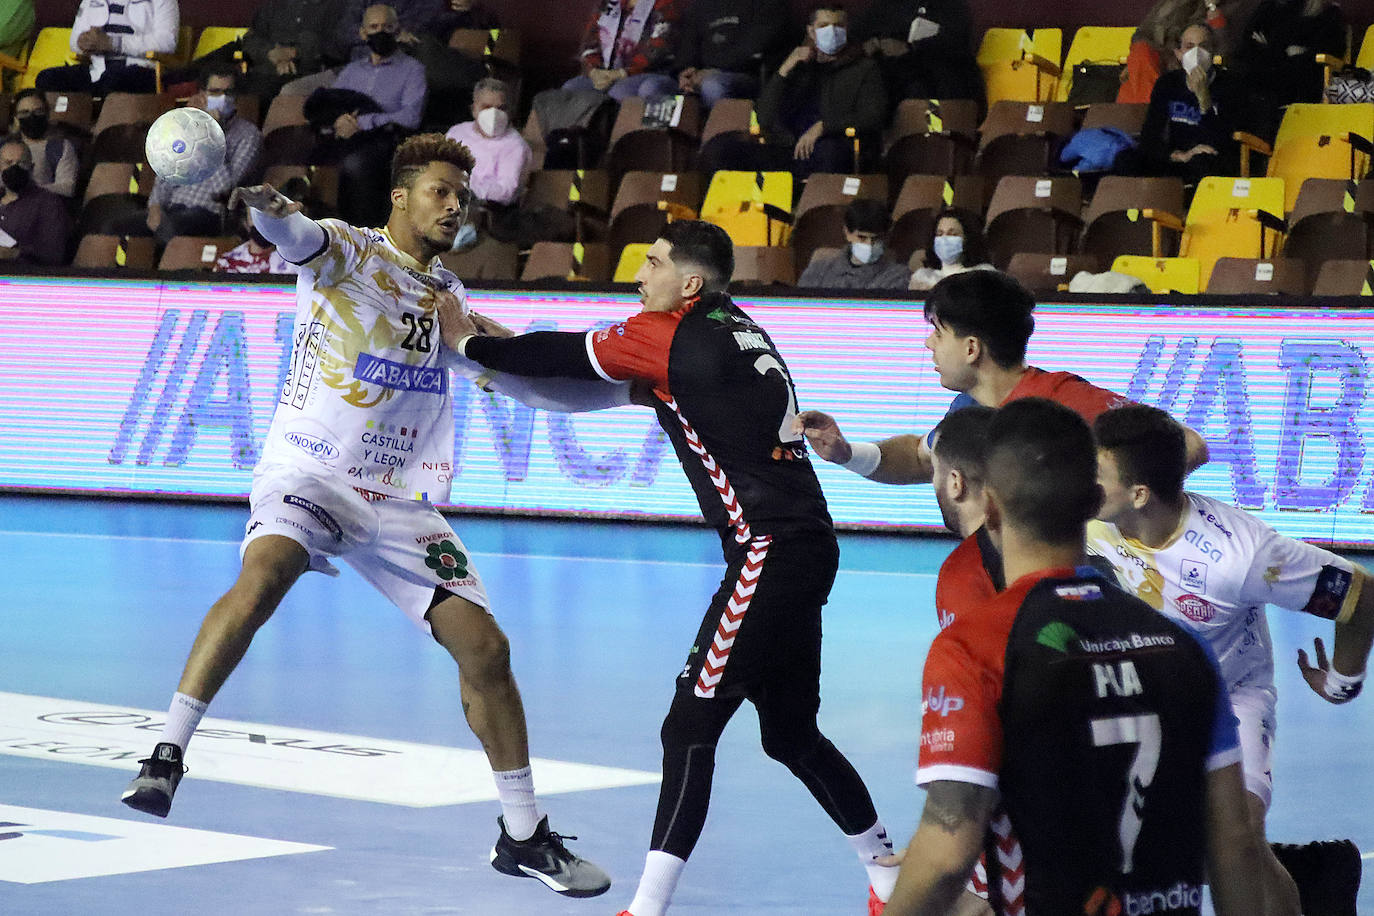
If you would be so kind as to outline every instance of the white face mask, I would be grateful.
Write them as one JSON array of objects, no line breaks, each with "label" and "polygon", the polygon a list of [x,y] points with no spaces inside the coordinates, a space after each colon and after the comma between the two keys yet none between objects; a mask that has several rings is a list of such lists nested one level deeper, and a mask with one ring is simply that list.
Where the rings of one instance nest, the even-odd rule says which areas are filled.
[{"label": "white face mask", "polygon": [[933,244],[934,252],[943,265],[955,264],[959,262],[963,252],[963,237],[943,235],[934,237]]},{"label": "white face mask", "polygon": [[1196,46],[1183,53],[1181,60],[1182,65],[1186,72],[1191,72],[1200,69],[1204,72],[1208,71],[1212,63],[1212,56],[1208,50],[1200,46]]},{"label": "white face mask", "polygon": [[828,25],[814,30],[817,49],[828,55],[835,55],[844,47],[847,41],[847,33],[844,26]]},{"label": "white face mask", "polygon": [[875,262],[882,257],[884,250],[884,244],[881,240],[872,242],[854,242],[850,244],[850,248],[852,259],[859,264],[867,265]]},{"label": "white face mask", "polygon": [[476,122],[480,129],[486,136],[494,138],[504,134],[509,124],[509,116],[504,110],[497,108],[485,108],[476,117]]},{"label": "white face mask", "polygon": [[227,116],[235,111],[235,103],[233,97],[226,93],[225,94],[211,95],[206,95],[206,107],[209,112],[222,118]]}]

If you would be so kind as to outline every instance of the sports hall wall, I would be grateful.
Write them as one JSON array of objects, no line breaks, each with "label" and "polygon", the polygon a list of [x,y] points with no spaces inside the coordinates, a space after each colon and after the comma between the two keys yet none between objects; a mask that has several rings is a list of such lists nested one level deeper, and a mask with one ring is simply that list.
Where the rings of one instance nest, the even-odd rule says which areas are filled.
[{"label": "sports hall wall", "polygon": [[[223,497],[244,496],[286,372],[293,336],[294,287],[283,283],[39,276],[0,276],[0,428],[0,489]],[[1190,478],[1190,487],[1253,510],[1288,535],[1374,549],[1374,418],[1367,406],[1369,358],[1374,356],[1374,310],[1305,307],[1259,308],[1209,297],[1200,305],[1119,296],[1117,300],[1042,303],[1028,359],[1043,368],[1074,370],[1096,383],[1168,410],[1207,437],[1213,461]],[[572,416],[537,411],[460,383],[455,398],[454,505],[478,511],[683,519],[698,517],[695,500],[651,414],[640,407]],[[832,412],[850,437],[863,441],[930,429],[944,413],[952,395],[939,386],[924,344],[925,328],[918,300],[741,296],[739,301],[770,331],[789,363],[801,408]],[[640,307],[628,291],[510,289],[473,291],[473,306],[518,330],[581,330],[619,320]],[[818,460],[818,470],[837,522],[849,527],[938,526],[941,521],[929,487],[883,487]],[[344,467],[353,444],[322,441],[295,444]],[[400,471],[410,459],[403,430],[377,430]],[[1224,553],[1229,533],[1219,528],[1204,550]]]}]

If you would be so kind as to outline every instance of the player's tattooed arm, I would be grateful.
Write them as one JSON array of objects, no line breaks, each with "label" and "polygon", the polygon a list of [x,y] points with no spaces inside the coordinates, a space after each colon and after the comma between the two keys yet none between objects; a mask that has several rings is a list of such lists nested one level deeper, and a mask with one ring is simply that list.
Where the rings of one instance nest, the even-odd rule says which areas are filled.
[{"label": "player's tattooed arm", "polygon": [[959,900],[982,846],[986,830],[999,797],[997,790],[974,784],[951,781],[937,781],[930,785],[920,823],[902,862],[896,888],[884,912],[889,916],[920,916],[949,913]]}]

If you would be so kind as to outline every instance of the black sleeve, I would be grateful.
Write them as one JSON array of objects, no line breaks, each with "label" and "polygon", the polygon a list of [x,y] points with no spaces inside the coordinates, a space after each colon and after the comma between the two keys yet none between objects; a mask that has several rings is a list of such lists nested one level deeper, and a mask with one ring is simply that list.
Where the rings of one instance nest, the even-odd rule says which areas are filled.
[{"label": "black sleeve", "polygon": [[594,369],[587,349],[585,332],[537,331],[509,338],[477,336],[468,339],[463,353],[467,358],[485,367],[510,374],[532,377],[563,377],[592,380],[602,379]]}]

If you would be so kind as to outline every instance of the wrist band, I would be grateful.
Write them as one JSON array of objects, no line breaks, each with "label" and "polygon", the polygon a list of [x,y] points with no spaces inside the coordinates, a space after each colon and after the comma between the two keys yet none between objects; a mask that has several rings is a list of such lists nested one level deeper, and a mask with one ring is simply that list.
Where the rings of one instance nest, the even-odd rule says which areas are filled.
[{"label": "wrist band", "polygon": [[1355,675],[1345,675],[1338,672],[1333,667],[1327,669],[1324,690],[1325,695],[1330,699],[1340,702],[1351,700],[1359,694],[1366,676],[1366,672],[1362,671]]},{"label": "wrist band", "polygon": [[460,356],[467,357],[466,350],[467,343],[475,337],[476,335],[469,334],[460,339],[455,349]]},{"label": "wrist band", "polygon": [[875,443],[866,442],[853,444],[851,458],[840,465],[844,468],[867,478],[876,471],[882,460],[881,448]]}]

